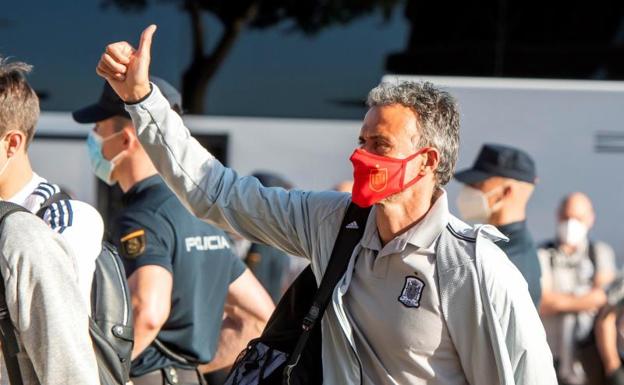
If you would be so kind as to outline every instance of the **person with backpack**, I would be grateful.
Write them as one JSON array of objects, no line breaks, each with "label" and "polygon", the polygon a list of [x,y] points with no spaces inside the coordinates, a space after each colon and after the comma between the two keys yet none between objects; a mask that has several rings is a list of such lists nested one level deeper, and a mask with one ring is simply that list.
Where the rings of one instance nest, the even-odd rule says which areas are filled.
[{"label": "person with backpack", "polygon": [[[260,334],[274,307],[272,300],[251,272],[233,252],[230,240],[223,231],[196,218],[186,210],[160,177],[139,141],[132,121],[121,100],[106,82],[98,101],[73,113],[74,119],[80,123],[94,123],[95,127],[90,131],[87,141],[92,167],[96,176],[110,185],[118,184],[123,192],[123,206],[110,225],[112,240],[117,246],[123,259],[132,297],[134,320],[134,347],[132,355],[131,379],[135,385],[164,384],[200,384],[203,380],[197,371],[210,372],[229,367],[250,338]],[[152,77],[166,96],[168,108],[178,115],[182,110],[181,97],[177,90],[163,79]]]},{"label": "person with backpack", "polygon": [[540,311],[550,346],[554,355],[558,375],[562,382],[569,384],[584,384],[587,379],[587,372],[593,370],[595,365],[582,365],[580,344],[592,336],[596,311],[606,304],[607,299],[605,288],[614,279],[616,272],[614,251],[607,243],[589,239],[589,232],[595,221],[595,215],[591,200],[584,193],[576,192],[568,195],[561,201],[557,214],[557,235],[555,239],[544,243],[538,251],[542,273],[542,300]]},{"label": "person with backpack", "polygon": [[[3,353],[1,383],[15,385],[55,385],[76,384],[93,385],[100,384],[98,368],[89,330],[88,289],[85,296],[85,270],[93,272],[93,259],[87,264],[69,237],[62,234],[73,225],[68,218],[72,205],[57,204],[55,214],[46,213],[48,224],[28,211],[38,211],[42,203],[52,195],[52,187],[33,173],[28,160],[27,148],[32,139],[39,114],[38,98],[24,76],[32,69],[29,65],[0,58],[0,214],[2,222],[0,236],[0,271],[3,287],[3,299],[0,303],[0,317],[1,341]],[[96,220],[91,231],[98,233]],[[10,202],[24,203],[27,209]]]},{"label": "person with backpack", "polygon": [[[87,203],[72,199],[67,195],[62,193],[58,185],[52,183],[33,171],[28,154],[28,148],[33,139],[39,115],[38,98],[25,76],[31,67],[23,63],[9,63],[5,60],[1,62],[3,68],[0,75],[7,86],[0,90],[0,98],[4,107],[16,112],[5,116],[6,124],[16,128],[7,132],[5,140],[9,143],[20,144],[19,150],[0,168],[0,196],[5,200],[22,206],[33,213],[39,213],[52,229],[62,235],[74,250],[77,260],[80,292],[87,304],[89,303],[96,257],[101,253],[104,227],[103,221],[98,211]],[[54,199],[62,195],[62,199]]]},{"label": "person with backpack", "polygon": [[[504,238],[493,226],[470,227],[450,214],[444,186],[453,175],[459,144],[459,114],[453,97],[429,83],[404,82],[383,83],[369,92],[368,109],[359,136],[360,145],[350,157],[355,175],[352,195],[330,191],[316,192],[263,187],[255,178],[241,177],[215,159],[190,134],[180,117],[172,112],[157,86],[148,77],[152,36],[157,28],[153,25],[144,30],[137,50],[125,41],[107,45],[96,70],[125,102],[142,144],[162,177],[189,209],[200,218],[236,232],[255,242],[262,242],[310,260],[312,272],[325,293],[328,286],[323,284],[326,268],[334,274],[333,261],[347,259],[346,269],[331,286],[326,309],[314,302],[301,328],[305,331],[314,326],[314,320],[322,313],[322,381],[326,384],[556,384],[556,379],[544,331],[522,275],[492,241]],[[263,366],[263,371],[236,383],[258,384],[287,358],[272,349],[262,349],[254,364]],[[365,217],[344,223],[345,214],[358,208],[371,208]],[[291,361],[284,370],[284,383],[291,383],[292,368],[300,363]],[[355,241],[347,235],[364,231],[352,248],[344,248],[343,241]],[[243,370],[253,371],[252,361]]]}]

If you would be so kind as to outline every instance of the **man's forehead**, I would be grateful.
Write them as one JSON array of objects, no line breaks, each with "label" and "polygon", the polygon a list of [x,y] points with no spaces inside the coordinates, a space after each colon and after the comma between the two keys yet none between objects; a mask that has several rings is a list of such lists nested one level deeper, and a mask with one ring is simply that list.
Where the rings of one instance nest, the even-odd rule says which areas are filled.
[{"label": "man's forehead", "polygon": [[589,209],[586,207],[579,205],[569,203],[564,206],[564,208],[563,212],[567,215],[574,216],[578,216],[585,215],[589,213]]},{"label": "man's forehead", "polygon": [[593,210],[591,202],[587,196],[583,194],[579,193],[574,193],[567,197],[562,207],[562,211],[566,214],[573,215],[571,214],[580,215],[590,214]]},{"label": "man's forehead", "polygon": [[579,220],[583,222],[589,221],[591,217],[591,212],[581,207],[576,206],[572,205],[567,205],[561,213],[560,212],[560,217],[564,219],[575,219]]},{"label": "man's forehead", "polygon": [[399,104],[393,104],[382,106],[374,106],[369,109],[364,120],[361,131],[361,135],[371,136],[375,135],[386,136],[394,136],[404,134],[413,135],[417,133],[417,115],[411,108],[403,106]]}]

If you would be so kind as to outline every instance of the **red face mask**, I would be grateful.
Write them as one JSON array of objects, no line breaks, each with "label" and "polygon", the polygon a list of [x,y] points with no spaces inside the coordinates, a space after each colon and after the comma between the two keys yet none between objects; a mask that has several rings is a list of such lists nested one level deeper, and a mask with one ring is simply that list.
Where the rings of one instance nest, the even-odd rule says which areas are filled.
[{"label": "red face mask", "polygon": [[391,195],[401,192],[413,185],[423,176],[417,176],[407,183],[404,182],[406,167],[407,163],[422,153],[424,149],[422,149],[405,159],[399,159],[377,155],[373,154],[361,149],[356,149],[350,158],[354,169],[354,183],[352,193],[352,201],[360,207],[369,207]]}]

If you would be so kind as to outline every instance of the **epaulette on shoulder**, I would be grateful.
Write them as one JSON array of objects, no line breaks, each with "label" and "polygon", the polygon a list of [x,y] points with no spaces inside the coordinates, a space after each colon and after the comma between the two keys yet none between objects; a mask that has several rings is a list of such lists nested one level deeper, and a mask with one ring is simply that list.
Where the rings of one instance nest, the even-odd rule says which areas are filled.
[{"label": "epaulette on shoulder", "polygon": [[470,226],[455,218],[452,218],[448,223],[446,227],[450,234],[456,238],[467,242],[474,243],[476,242],[476,234],[472,226]]}]

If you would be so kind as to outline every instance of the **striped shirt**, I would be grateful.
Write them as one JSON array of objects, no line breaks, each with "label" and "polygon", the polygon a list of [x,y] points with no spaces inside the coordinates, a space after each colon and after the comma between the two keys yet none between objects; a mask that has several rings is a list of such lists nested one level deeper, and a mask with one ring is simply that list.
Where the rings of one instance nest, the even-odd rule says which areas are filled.
[{"label": "striped shirt", "polygon": [[[90,295],[95,264],[95,260],[101,252],[101,246],[104,230],[103,221],[98,211],[87,203],[73,199],[60,201],[51,205],[44,214],[44,221],[56,232],[61,234],[72,248],[76,257],[79,284],[82,296],[88,305],[90,304]],[[49,182],[35,173],[31,179],[19,192],[7,200],[20,205],[35,213],[40,210],[45,201],[60,190],[59,186]]]}]

